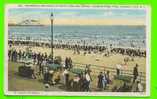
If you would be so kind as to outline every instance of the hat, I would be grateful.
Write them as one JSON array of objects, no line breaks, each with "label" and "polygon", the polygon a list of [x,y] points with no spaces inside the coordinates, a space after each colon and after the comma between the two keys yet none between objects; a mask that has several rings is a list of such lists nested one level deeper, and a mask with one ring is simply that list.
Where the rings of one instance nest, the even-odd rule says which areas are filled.
[{"label": "hat", "polygon": [[54,74],[52,73],[55,71],[51,70],[49,72],[50,74]]}]

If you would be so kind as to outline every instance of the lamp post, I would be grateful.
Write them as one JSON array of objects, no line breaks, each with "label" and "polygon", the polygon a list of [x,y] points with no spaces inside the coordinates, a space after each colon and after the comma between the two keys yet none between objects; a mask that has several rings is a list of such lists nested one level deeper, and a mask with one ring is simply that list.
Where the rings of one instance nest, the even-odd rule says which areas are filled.
[{"label": "lamp post", "polygon": [[53,61],[53,14],[52,12],[50,17],[51,23],[51,58]]}]

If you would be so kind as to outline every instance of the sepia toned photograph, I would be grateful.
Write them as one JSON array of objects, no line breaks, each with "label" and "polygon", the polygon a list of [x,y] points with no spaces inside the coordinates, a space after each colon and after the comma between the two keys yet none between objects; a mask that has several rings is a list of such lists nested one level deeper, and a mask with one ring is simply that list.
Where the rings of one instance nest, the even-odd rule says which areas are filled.
[{"label": "sepia toned photograph", "polygon": [[6,14],[5,19],[5,76],[4,78],[5,82],[5,95],[49,95],[86,96],[149,96],[150,90],[150,41],[150,10],[149,6],[136,5],[132,6],[104,5],[36,5],[19,5],[7,5],[5,10]]}]

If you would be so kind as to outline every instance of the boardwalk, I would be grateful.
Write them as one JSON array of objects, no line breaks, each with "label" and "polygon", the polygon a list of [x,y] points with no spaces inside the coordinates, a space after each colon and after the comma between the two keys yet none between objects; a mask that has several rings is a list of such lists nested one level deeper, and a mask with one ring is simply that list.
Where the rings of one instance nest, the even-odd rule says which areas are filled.
[{"label": "boardwalk", "polygon": [[[18,67],[22,65],[23,64],[13,62],[9,62],[8,75],[8,90],[11,91],[70,91],[65,89],[63,84],[59,84],[52,86],[48,87],[50,88],[45,88],[45,87],[41,79],[40,78],[34,79],[27,78],[19,76],[18,73]],[[123,85],[123,81],[121,80],[116,80],[114,79],[111,85],[110,83],[105,90],[102,91],[107,92],[111,92],[114,86],[116,85],[121,86]],[[93,80],[91,84],[91,91],[99,91],[101,90],[97,89],[97,75],[92,75]]]},{"label": "boardwalk", "polygon": [[49,88],[48,89],[44,87],[44,84],[38,79],[32,79],[21,77],[17,74],[18,69],[18,65],[19,66],[21,65],[18,63],[9,62],[8,75],[8,82],[9,80],[8,89],[10,91],[62,91],[64,90],[60,88],[58,88],[62,85],[52,86]]}]

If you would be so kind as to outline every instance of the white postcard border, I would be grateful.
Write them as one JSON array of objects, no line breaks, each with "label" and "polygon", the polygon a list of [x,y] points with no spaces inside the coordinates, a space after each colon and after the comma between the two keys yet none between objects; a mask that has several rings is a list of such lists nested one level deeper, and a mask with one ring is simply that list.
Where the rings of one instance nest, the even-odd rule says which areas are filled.
[{"label": "white postcard border", "polygon": [[[100,4],[7,4],[5,7],[5,34],[4,36],[5,40],[4,45],[5,43],[4,50],[4,71],[4,94],[7,95],[28,95],[33,96],[31,95],[44,96],[44,95],[51,96],[127,96],[132,97],[136,96],[137,97],[150,96],[150,84],[151,64],[150,60],[151,58],[151,7],[148,5],[122,5]],[[13,8],[50,8],[54,7],[54,6],[58,8],[69,8],[73,7],[74,8],[82,8],[80,7],[86,8],[90,8],[90,9],[94,8],[94,9],[98,7],[98,10],[100,7],[100,9],[104,8],[105,9],[123,9],[121,8],[128,9],[146,9],[147,13],[146,18],[146,50],[147,54],[146,61],[146,92],[65,92],[49,91],[45,92],[47,91],[8,91],[8,9]],[[34,5],[35,7],[32,6]]]}]

